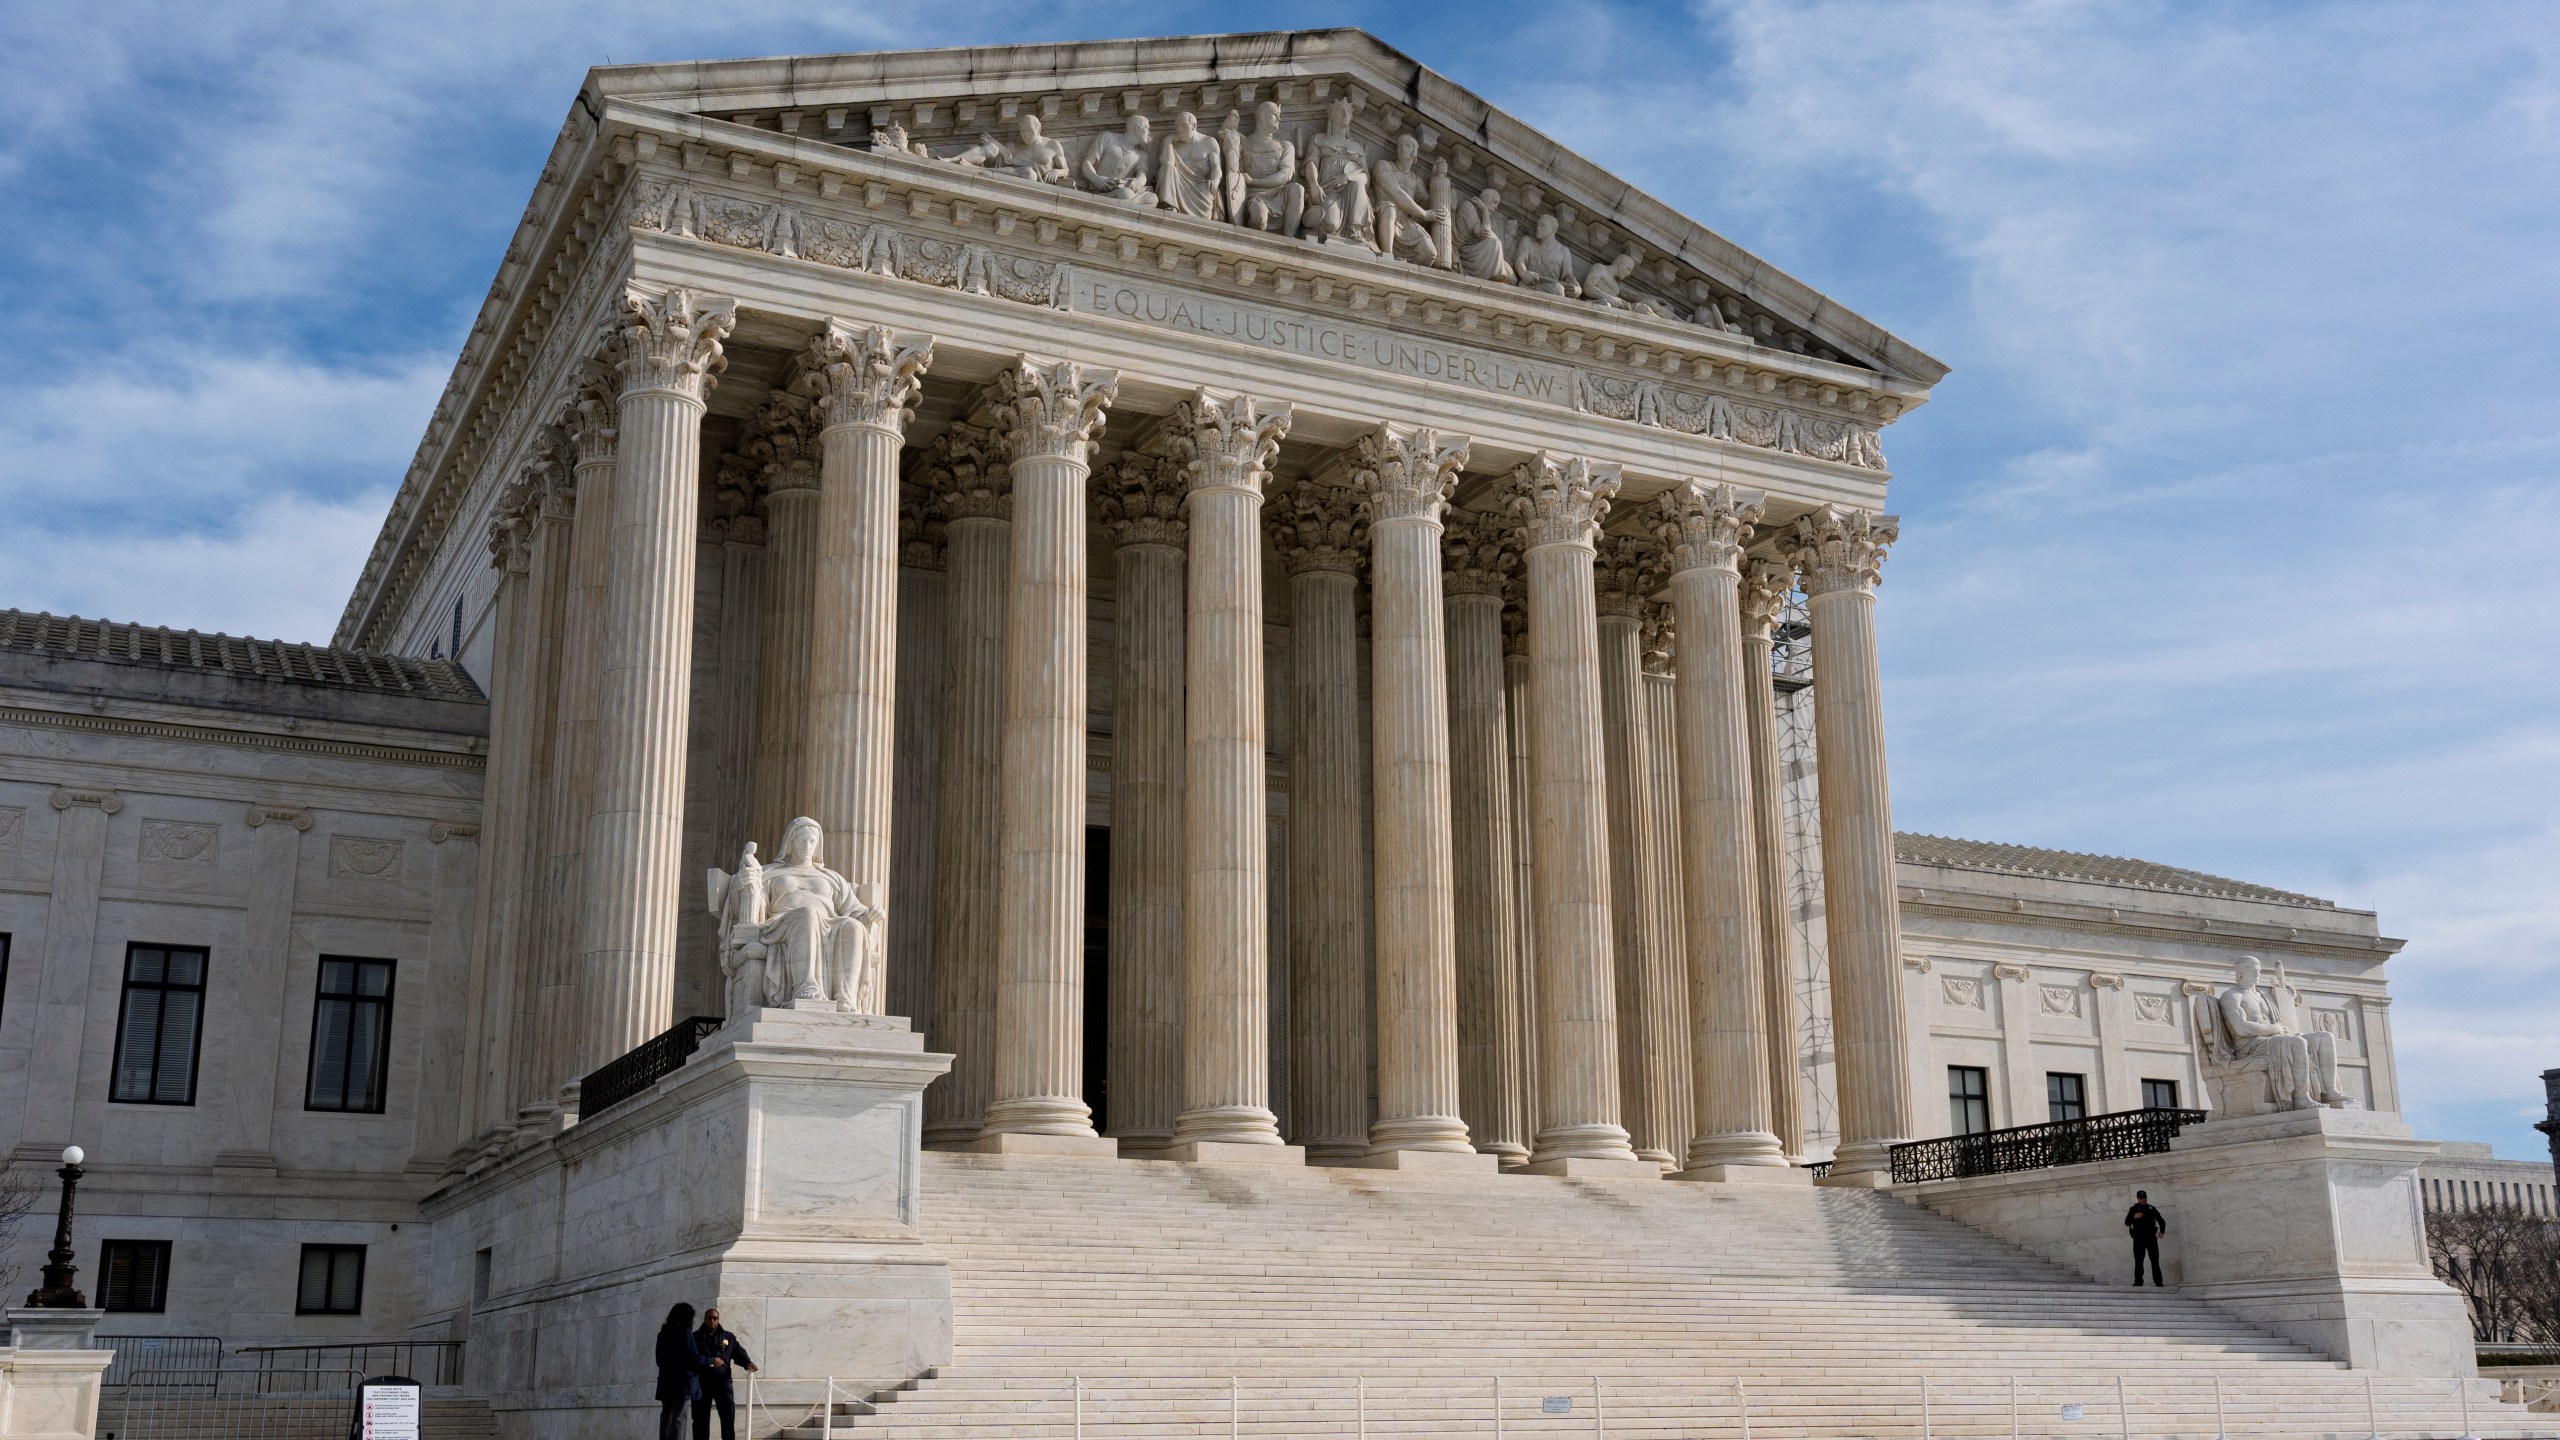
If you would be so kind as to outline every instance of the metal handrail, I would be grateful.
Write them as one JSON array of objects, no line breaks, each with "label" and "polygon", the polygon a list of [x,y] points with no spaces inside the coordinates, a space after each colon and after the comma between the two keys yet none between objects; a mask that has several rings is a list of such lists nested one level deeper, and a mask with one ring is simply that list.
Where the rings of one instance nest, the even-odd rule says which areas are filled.
[{"label": "metal handrail", "polygon": [[661,1078],[680,1069],[705,1039],[725,1022],[721,1017],[691,1016],[586,1075],[579,1083],[580,1119],[591,1119],[609,1107],[645,1092]]},{"label": "metal handrail", "polygon": [[[383,1370],[374,1357],[387,1356],[388,1373],[405,1374],[427,1385],[449,1386],[463,1383],[464,1343],[458,1340],[357,1340],[291,1345],[255,1345],[238,1347],[236,1354],[256,1357],[260,1373],[295,1374],[316,1369],[349,1368],[366,1374]],[[301,1365],[289,1363],[294,1356],[305,1357]],[[340,1358],[343,1366],[331,1364],[331,1356]]]},{"label": "metal handrail", "polygon": [[2203,1122],[2209,1116],[2202,1110],[2150,1108],[1898,1144],[1889,1149],[1893,1182],[1914,1183],[2029,1171],[2114,1159],[2164,1153],[2185,1126]]}]

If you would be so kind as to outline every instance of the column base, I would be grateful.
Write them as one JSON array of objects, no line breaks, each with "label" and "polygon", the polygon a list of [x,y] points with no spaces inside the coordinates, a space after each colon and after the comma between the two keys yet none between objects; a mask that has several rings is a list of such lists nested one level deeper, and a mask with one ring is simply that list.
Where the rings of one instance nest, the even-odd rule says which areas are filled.
[{"label": "column base", "polygon": [[1583,1179],[1638,1180],[1660,1180],[1664,1173],[1660,1165],[1654,1161],[1635,1159],[1622,1160],[1579,1157],[1531,1161],[1502,1173]]},{"label": "column base", "polygon": [[1497,1174],[1502,1168],[1500,1157],[1489,1153],[1424,1150],[1385,1150],[1368,1154],[1355,1163],[1359,1168],[1442,1173]]},{"label": "column base", "polygon": [[1118,1142],[1110,1137],[1059,1135],[1007,1132],[981,1136],[978,1140],[946,1147],[963,1153],[1036,1155],[1101,1159],[1113,1159],[1118,1157]]},{"label": "column base", "polygon": [[1212,1141],[1185,1141],[1167,1145],[1155,1158],[1186,1163],[1270,1167],[1303,1167],[1306,1163],[1306,1150],[1300,1146],[1276,1144],[1258,1144]]},{"label": "column base", "polygon": [[1815,1182],[1808,1170],[1786,1165],[1748,1164],[1708,1164],[1672,1172],[1664,1178],[1671,1180],[1800,1188],[1810,1188]]},{"label": "column base", "polygon": [[1894,1140],[1871,1140],[1844,1144],[1838,1148],[1830,1174],[1818,1180],[1818,1184],[1840,1187],[1882,1189],[1892,1184],[1890,1150]]}]

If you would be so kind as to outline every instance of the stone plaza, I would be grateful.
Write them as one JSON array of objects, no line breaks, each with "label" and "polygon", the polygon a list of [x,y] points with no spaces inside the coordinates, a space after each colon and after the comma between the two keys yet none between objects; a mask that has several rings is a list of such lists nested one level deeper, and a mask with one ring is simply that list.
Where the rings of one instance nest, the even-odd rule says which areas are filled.
[{"label": "stone plaza", "polygon": [[[1924,1434],[2014,1434],[2019,1406],[2144,1434],[2544,1433],[2477,1379],[2461,1301],[2428,1271],[2420,1216],[2434,1147],[2399,1119],[2382,936],[2371,913],[2168,865],[1893,831],[1874,613],[1894,545],[1884,441],[1947,367],[1365,34],[1308,32],[599,68],[578,94],[330,647],[10,612],[0,617],[0,1104],[22,1169],[87,1148],[81,1256],[101,1333],[307,1348],[408,1341],[509,1440],[617,1435],[650,1421],[648,1339],[671,1302],[715,1303],[763,1362],[753,1434],[1344,1433]],[[2077,1162],[1912,1179],[1919,1141],[2115,1117],[2158,1142]],[[2141,1184],[2174,1216],[2171,1291],[2121,1291],[2122,1209]]]}]

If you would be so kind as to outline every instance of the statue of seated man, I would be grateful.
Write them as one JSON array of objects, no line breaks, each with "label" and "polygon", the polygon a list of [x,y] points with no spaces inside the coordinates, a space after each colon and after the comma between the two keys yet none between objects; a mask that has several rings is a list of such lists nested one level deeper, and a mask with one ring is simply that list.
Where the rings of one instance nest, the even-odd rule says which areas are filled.
[{"label": "statue of seated man", "polygon": [[1027,112],[1017,118],[1017,139],[1007,142],[990,135],[982,136],[979,143],[950,158],[954,163],[1031,181],[1064,185],[1072,181],[1063,143],[1044,136],[1038,116]]},{"label": "statue of seated man", "polygon": [[2335,1037],[2322,1030],[2303,1031],[2298,1021],[2298,993],[2288,984],[2280,962],[2272,991],[2260,989],[2262,965],[2256,956],[2242,956],[2237,965],[2237,983],[2221,992],[2218,1001],[2222,1022],[2231,1037],[2236,1058],[2242,1062],[2265,1061],[2278,1110],[2347,1106],[2349,1098],[2337,1088]]},{"label": "statue of seated man", "polygon": [[1307,143],[1304,234],[1319,241],[1348,240],[1374,247],[1376,237],[1370,188],[1370,159],[1365,145],[1350,130],[1352,107],[1348,101],[1337,100],[1329,107],[1326,127]]},{"label": "statue of seated man", "polygon": [[801,817],[789,823],[777,862],[760,864],[750,842],[736,874],[709,871],[710,908],[721,917],[722,966],[729,1005],[735,1010],[816,1000],[858,1013],[879,1014],[885,1000],[880,949],[875,940],[883,909],[859,896],[850,881],[821,862],[823,831],[813,818]]},{"label": "statue of seated man", "polygon": [[1574,299],[1582,294],[1581,286],[1573,271],[1573,257],[1558,235],[1558,218],[1551,213],[1537,216],[1533,237],[1519,246],[1512,260],[1518,283],[1526,289]]},{"label": "statue of seated man", "polygon": [[1306,193],[1298,178],[1299,160],[1296,144],[1280,135],[1280,109],[1275,102],[1263,101],[1256,105],[1252,132],[1240,132],[1231,111],[1221,142],[1233,151],[1233,162],[1226,167],[1228,219],[1247,228],[1295,237],[1301,226]]},{"label": "statue of seated man", "polygon": [[1128,205],[1153,208],[1160,202],[1150,184],[1149,165],[1150,122],[1143,113],[1128,116],[1125,135],[1106,131],[1093,138],[1076,170],[1079,184],[1086,191]]}]

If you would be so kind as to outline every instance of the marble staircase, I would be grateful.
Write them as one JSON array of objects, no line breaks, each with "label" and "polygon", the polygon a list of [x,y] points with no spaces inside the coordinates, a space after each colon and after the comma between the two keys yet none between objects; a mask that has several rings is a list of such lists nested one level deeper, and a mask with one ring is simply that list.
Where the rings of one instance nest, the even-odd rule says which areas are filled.
[{"label": "marble staircase", "polygon": [[1294,1169],[926,1153],[922,1180],[927,1238],[951,1257],[958,1318],[953,1364],[785,1432],[786,1440],[893,1435],[909,1440],[997,1436],[1583,1435],[1601,1437],[2061,1436],[2462,1436],[2495,1437],[2560,1434],[2552,1419],[2498,1403],[2495,1383],[2365,1376],[2175,1293],[2100,1285],[1942,1217],[1873,1192],[1308,1168]]}]

